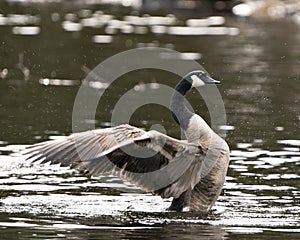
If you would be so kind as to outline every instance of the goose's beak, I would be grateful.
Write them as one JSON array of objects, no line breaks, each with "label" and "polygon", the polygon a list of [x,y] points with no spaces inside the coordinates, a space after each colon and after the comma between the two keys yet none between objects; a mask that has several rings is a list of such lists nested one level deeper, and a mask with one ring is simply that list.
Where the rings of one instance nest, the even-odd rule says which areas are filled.
[{"label": "goose's beak", "polygon": [[220,84],[221,82],[212,78],[209,76],[207,76],[205,80],[206,84]]}]

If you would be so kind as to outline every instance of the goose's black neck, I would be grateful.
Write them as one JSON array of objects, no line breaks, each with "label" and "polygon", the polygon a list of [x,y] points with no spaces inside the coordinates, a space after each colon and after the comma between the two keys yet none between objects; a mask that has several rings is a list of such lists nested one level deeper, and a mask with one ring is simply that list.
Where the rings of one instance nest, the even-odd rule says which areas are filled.
[{"label": "goose's black neck", "polygon": [[171,112],[174,119],[180,126],[183,130],[187,130],[190,119],[193,115],[193,113],[185,106],[184,101],[184,97],[186,93],[190,90],[192,86],[191,82],[184,78],[176,85],[175,90],[172,96],[170,107]]},{"label": "goose's black neck", "polygon": [[175,90],[181,94],[183,96],[191,89],[192,85],[192,83],[184,78],[176,85]]}]

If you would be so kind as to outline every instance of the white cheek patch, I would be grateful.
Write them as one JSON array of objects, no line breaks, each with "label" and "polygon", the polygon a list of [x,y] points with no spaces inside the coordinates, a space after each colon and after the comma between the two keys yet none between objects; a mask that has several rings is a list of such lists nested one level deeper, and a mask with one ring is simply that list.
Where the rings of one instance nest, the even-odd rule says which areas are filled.
[{"label": "white cheek patch", "polygon": [[194,88],[199,87],[200,87],[206,84],[196,75],[192,75],[191,78],[193,80],[192,83],[192,87],[196,87]]}]

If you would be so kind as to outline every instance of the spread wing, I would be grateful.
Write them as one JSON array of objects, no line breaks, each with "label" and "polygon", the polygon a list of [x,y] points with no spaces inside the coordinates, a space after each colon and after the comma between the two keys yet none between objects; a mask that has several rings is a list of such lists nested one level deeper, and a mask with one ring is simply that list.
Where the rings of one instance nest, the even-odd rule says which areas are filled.
[{"label": "spread wing", "polygon": [[135,127],[128,125],[119,125],[121,126],[104,129],[98,129],[72,135],[62,139],[40,143],[29,147],[27,154],[29,160],[45,163],[58,164],[80,170],[85,171],[89,174],[95,176],[107,173],[117,176],[134,184],[144,190],[163,197],[179,197],[181,193],[195,186],[200,180],[202,165],[204,157],[202,149],[199,145],[192,144],[172,138],[156,131],[151,131],[147,132]]}]

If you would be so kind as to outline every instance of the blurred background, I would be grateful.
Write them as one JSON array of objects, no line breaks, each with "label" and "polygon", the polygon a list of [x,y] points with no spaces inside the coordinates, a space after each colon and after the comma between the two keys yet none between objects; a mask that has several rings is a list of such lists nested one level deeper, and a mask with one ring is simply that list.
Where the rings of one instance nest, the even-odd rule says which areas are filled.
[{"label": "blurred background", "polygon": [[[294,0],[236,1],[172,0],[0,0],[0,214],[0,228],[10,240],[18,233],[26,237],[57,237],[61,235],[89,237],[79,229],[89,228],[94,237],[130,237],[180,236],[186,238],[220,239],[227,236],[246,240],[250,234],[260,238],[273,238],[279,236],[299,237],[300,192],[299,188],[300,152],[299,126],[300,116],[300,83],[300,1]],[[214,213],[201,218],[195,216],[179,215],[184,221],[178,221],[178,215],[148,215],[162,210],[160,200],[140,192],[133,187],[114,178],[89,179],[70,171],[26,165],[15,149],[34,143],[72,133],[72,111],[76,94],[83,80],[100,62],[117,53],[139,47],[161,47],[179,51],[178,55],[164,55],[166,59],[181,59],[185,61],[198,61],[214,78],[223,82],[218,87],[223,99],[227,114],[227,124],[218,127],[227,134],[226,140],[231,148],[231,162],[225,187]],[[94,119],[85,119],[86,122],[97,127],[110,127],[111,113],[118,99],[129,89],[143,93],[146,83],[151,83],[153,94],[159,83],[174,87],[179,80],[175,74],[153,69],[144,69],[125,74],[107,88],[106,80],[90,82],[90,87],[96,92],[104,92]],[[131,124],[148,130],[155,123],[163,124],[170,136],[180,137],[180,130],[164,107],[156,105],[145,105],[137,110],[130,120]],[[207,106],[193,91],[186,96],[196,112],[210,122]],[[95,226],[111,226],[100,231]],[[70,228],[78,230],[68,234]],[[131,201],[137,202],[133,207]],[[124,227],[120,230],[116,225]],[[170,224],[165,224],[167,218]],[[87,215],[90,221],[86,222]]]}]

